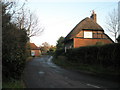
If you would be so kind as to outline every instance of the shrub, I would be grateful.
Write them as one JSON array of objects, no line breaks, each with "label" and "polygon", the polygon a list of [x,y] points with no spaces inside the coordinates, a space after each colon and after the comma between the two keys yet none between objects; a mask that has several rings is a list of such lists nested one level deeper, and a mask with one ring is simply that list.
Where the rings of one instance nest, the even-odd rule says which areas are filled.
[{"label": "shrub", "polygon": [[64,49],[59,49],[55,51],[55,55],[54,55],[56,59],[59,55],[64,55],[65,53],[64,54]]},{"label": "shrub", "polygon": [[[120,64],[119,66],[120,60],[120,55],[119,57],[120,51],[120,43],[113,43],[115,44],[110,44],[98,46],[93,46],[83,47],[72,49],[67,50],[67,52],[68,53],[64,54],[68,59],[71,63],[72,62],[83,64],[86,64],[91,65],[98,66],[106,68],[109,68],[115,71],[120,71],[119,68],[120,70]],[[60,51],[58,55],[62,54],[61,53]]]},{"label": "shrub", "polygon": [[[83,47],[69,50],[67,50],[67,54],[66,55],[68,58],[70,60],[74,62],[74,61],[77,62],[84,64],[89,63],[91,63],[96,60],[94,59],[97,57],[98,47],[96,46],[90,46],[88,47]],[[92,62],[91,60],[92,58]]]},{"label": "shrub", "polygon": [[[3,40],[2,44],[3,48],[2,46],[2,59],[3,75],[3,79],[4,77],[9,79],[11,78],[18,79],[19,79],[24,68],[26,56],[26,49],[27,35],[25,31],[26,30],[20,30],[14,25],[10,25],[3,29],[3,35],[2,42]],[[7,29],[8,28],[10,29]]]},{"label": "shrub", "polygon": [[14,78],[15,79],[19,79],[24,68],[26,56],[26,43],[28,39],[27,34],[25,29],[21,29],[17,26],[17,22],[13,22],[11,21],[12,19],[12,14],[8,11],[12,11],[9,9],[12,9],[13,2],[10,3],[6,1],[2,1],[4,2],[1,2],[0,3],[2,3],[2,23],[3,21],[2,26],[2,72],[3,80],[8,79]]}]

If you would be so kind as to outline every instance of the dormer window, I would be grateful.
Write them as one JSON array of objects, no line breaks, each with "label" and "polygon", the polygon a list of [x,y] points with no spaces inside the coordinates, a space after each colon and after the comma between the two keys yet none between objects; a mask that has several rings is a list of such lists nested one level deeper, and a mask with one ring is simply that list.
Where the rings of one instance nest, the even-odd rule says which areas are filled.
[{"label": "dormer window", "polygon": [[92,36],[92,31],[84,31],[84,38],[92,38],[93,34]]}]

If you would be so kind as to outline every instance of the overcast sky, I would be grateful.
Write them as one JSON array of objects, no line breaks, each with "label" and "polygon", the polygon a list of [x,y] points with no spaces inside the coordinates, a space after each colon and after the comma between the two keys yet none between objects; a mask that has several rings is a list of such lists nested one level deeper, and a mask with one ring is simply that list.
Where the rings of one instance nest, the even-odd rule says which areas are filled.
[{"label": "overcast sky", "polygon": [[43,42],[47,42],[51,45],[56,45],[56,41],[58,40],[60,36],[64,36],[65,37],[80,21],[85,18],[91,16],[91,11],[94,10],[97,15],[97,23],[103,27],[105,31],[105,33],[109,35],[112,38],[106,30],[106,23],[105,23],[107,19],[105,18],[107,17],[109,13],[113,11],[113,9],[117,8],[119,0],[84,0],[27,0],[27,4],[26,4],[29,9],[36,14],[36,15],[39,19],[40,26],[44,27],[44,32],[39,37],[35,37],[31,38],[31,42],[35,43],[38,46],[42,44]]}]

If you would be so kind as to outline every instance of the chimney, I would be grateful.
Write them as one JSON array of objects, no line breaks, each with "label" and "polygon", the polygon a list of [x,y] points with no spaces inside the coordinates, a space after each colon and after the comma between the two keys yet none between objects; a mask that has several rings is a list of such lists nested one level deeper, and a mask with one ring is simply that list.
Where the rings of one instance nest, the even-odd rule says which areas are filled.
[{"label": "chimney", "polygon": [[94,11],[93,9],[92,11],[92,15],[89,17],[92,19],[96,22],[97,22],[97,16]]}]

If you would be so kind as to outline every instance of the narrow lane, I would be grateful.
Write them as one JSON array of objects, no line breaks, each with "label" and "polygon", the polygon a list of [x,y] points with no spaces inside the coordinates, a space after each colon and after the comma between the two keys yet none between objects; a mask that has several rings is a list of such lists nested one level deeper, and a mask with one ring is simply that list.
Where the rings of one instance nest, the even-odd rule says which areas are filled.
[{"label": "narrow lane", "polygon": [[51,58],[52,60],[52,56],[45,55],[47,56],[43,56],[40,58],[35,58],[31,61],[27,63],[24,73],[23,77],[26,85],[28,89],[29,88],[117,88],[119,87],[119,83],[111,82],[112,81],[107,81],[103,79],[99,78],[89,75],[81,73],[79,73],[61,68],[53,63],[52,64]]}]

